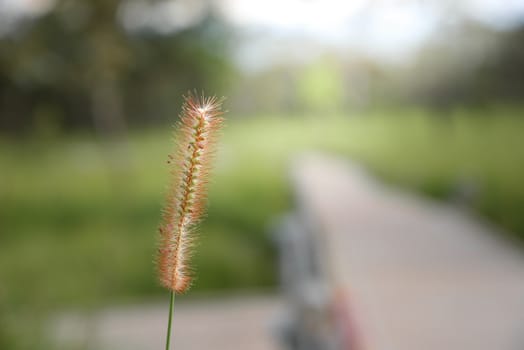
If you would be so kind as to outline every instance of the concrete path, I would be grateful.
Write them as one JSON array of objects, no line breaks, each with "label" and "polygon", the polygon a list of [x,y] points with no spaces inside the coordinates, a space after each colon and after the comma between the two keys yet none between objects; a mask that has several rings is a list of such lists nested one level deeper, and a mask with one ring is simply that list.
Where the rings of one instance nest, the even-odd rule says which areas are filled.
[{"label": "concrete path", "polygon": [[350,308],[364,350],[524,350],[524,257],[515,249],[499,240],[499,232],[457,208],[432,202],[389,188],[374,181],[360,169],[341,160],[310,155],[296,162],[293,177],[303,218],[316,228],[325,246],[324,254],[329,263],[332,284],[345,289],[349,297]]},{"label": "concrete path", "polygon": [[[271,336],[271,326],[280,304],[278,297],[264,296],[232,296],[224,297],[216,296],[211,298],[194,298],[189,301],[182,298],[176,301],[173,324],[172,348],[178,350],[226,350],[239,349],[262,350],[278,350]],[[51,323],[51,333],[57,344],[57,349],[114,350],[164,350],[168,301],[166,296],[165,302],[132,306],[109,308],[95,313],[89,318],[80,314],[59,315],[55,321]]]}]

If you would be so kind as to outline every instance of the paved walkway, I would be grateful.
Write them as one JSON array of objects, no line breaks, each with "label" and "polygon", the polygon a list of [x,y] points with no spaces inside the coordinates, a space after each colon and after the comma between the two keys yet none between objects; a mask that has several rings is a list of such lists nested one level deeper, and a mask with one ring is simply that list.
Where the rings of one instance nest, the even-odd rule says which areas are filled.
[{"label": "paved walkway", "polygon": [[436,203],[406,194],[377,183],[358,168],[340,160],[310,155],[296,162],[293,177],[304,215],[322,234],[334,285],[341,286],[348,292],[352,312],[364,350],[524,350],[524,257],[518,251],[498,240],[499,232],[454,207]]},{"label": "paved walkway", "polygon": [[[205,298],[194,298],[190,300],[176,299],[173,324],[172,348],[178,350],[230,350],[234,349],[265,350],[278,350],[271,336],[271,327],[280,305],[278,297],[263,296],[236,296]],[[164,349],[167,318],[168,298],[164,302],[132,306],[109,308],[93,314],[90,319],[77,314],[61,315],[52,324],[52,333],[61,349],[79,348],[89,350],[157,350]]]}]

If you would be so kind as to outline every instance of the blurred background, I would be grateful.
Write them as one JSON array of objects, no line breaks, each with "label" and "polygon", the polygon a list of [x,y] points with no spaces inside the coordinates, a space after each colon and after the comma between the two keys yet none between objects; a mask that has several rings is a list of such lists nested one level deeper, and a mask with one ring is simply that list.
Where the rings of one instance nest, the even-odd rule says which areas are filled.
[{"label": "blurred background", "polygon": [[278,295],[278,246],[270,233],[277,218],[294,208],[293,180],[287,175],[296,155],[308,151],[331,153],[361,165],[382,182],[470,212],[511,246],[520,247],[524,234],[524,2],[519,0],[264,0],[0,0],[0,349],[101,349],[84,337],[61,344],[54,339],[53,322],[67,312],[88,325],[98,310],[159,302],[167,308],[167,293],[158,286],[153,262],[156,236],[167,178],[166,159],[172,147],[171,136],[184,93],[191,89],[226,97],[227,121],[210,190],[210,205],[193,262],[197,278],[189,295],[177,299],[198,305],[209,296]]}]

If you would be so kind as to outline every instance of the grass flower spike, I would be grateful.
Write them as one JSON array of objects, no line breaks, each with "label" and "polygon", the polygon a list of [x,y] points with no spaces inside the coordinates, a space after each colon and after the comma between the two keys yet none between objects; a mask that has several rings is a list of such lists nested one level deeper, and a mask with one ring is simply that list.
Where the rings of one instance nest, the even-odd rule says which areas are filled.
[{"label": "grass flower spike", "polygon": [[207,98],[189,94],[185,100],[175,134],[176,148],[174,154],[170,155],[168,162],[171,168],[171,178],[167,195],[167,201],[163,216],[163,221],[159,229],[160,233],[160,243],[158,261],[159,277],[162,285],[175,293],[183,293],[190,285],[191,280],[190,261],[196,226],[203,216],[206,204],[207,186],[207,178],[210,171],[212,159],[215,152],[218,133],[222,123],[221,101],[215,97]]}]

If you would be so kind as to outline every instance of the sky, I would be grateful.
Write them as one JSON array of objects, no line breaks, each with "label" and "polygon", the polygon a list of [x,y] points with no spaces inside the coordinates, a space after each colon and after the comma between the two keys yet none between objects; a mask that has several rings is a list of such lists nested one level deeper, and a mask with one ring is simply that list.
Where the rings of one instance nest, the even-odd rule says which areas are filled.
[{"label": "sky", "polygon": [[257,1],[235,0],[219,0],[223,15],[249,38],[239,47],[236,60],[248,70],[262,69],[267,65],[271,65],[276,58],[297,56],[304,60],[319,54],[318,50],[309,50],[307,55],[292,44],[293,40],[313,40],[335,49],[351,50],[373,58],[391,63],[402,62],[412,56],[423,44],[443,27],[461,19],[473,19],[499,30],[510,29],[524,22],[524,0],[350,0],[271,0]]},{"label": "sky", "polygon": [[272,29],[289,31],[304,28],[317,32],[327,32],[349,21],[354,21],[364,13],[372,13],[378,17],[395,18],[409,21],[411,17],[433,15],[439,12],[453,12],[474,17],[491,25],[499,27],[510,27],[523,19],[524,11],[524,0],[350,0],[216,0],[228,18],[238,24],[264,26]]}]

